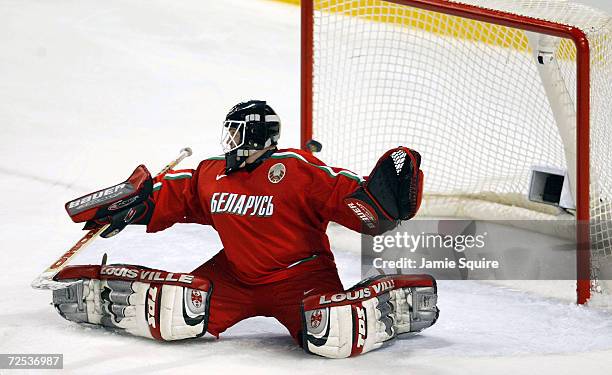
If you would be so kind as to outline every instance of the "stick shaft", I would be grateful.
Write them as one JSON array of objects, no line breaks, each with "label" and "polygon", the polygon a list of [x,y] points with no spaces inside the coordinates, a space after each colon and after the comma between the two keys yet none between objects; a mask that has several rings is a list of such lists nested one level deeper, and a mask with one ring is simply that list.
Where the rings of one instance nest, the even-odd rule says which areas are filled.
[{"label": "stick shaft", "polygon": [[167,172],[173,168],[177,165],[183,160],[187,157],[191,156],[192,152],[191,148],[187,147],[181,150],[178,157],[172,161],[161,170],[156,176],[158,176]]}]

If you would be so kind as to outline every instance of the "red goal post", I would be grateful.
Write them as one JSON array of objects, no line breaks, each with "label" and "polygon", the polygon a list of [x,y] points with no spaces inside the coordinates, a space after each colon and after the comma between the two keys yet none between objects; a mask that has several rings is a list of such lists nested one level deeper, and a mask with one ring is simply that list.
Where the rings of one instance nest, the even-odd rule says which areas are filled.
[{"label": "red goal post", "polygon": [[[579,246],[577,253],[577,300],[581,305],[589,299],[591,286],[591,257],[589,228],[590,216],[590,106],[591,98],[590,75],[590,51],[589,40],[583,30],[577,27],[537,18],[445,0],[387,0],[383,1],[355,0],[351,3],[367,6],[375,2],[386,2],[462,18],[568,39],[576,45],[576,123],[576,190],[575,194],[577,229],[577,242]],[[317,0],[302,0],[301,27],[301,141],[302,148],[313,136],[313,73],[315,54],[314,48],[315,26],[314,16]]]}]

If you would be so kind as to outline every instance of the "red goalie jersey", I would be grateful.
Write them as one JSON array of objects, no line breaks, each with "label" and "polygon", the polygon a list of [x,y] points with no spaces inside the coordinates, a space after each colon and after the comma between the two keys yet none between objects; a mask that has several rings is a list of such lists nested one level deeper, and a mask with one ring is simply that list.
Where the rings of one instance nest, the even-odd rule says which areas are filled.
[{"label": "red goalie jersey", "polygon": [[218,232],[231,267],[235,277],[248,284],[263,284],[281,280],[296,274],[333,266],[333,257],[325,230],[329,222],[333,221],[357,231],[361,230],[362,222],[344,202],[344,198],[355,191],[363,181],[361,177],[347,170],[329,167],[309,153],[294,149],[277,150],[255,168],[242,168],[229,175],[225,175],[225,162],[223,157],[208,159],[201,162],[196,170],[182,170],[172,171],[155,179],[153,198],[155,205],[153,216],[147,227],[148,232],[160,231],[177,223],[197,223],[213,226]]}]

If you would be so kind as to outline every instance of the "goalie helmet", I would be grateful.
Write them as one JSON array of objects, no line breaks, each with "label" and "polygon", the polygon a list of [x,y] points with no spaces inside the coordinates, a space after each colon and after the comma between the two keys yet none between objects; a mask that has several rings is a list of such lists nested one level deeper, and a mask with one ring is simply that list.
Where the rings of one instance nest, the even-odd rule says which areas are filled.
[{"label": "goalie helmet", "polygon": [[265,101],[253,100],[236,104],[229,112],[223,124],[221,142],[225,156],[226,164],[226,173],[230,173],[242,167],[248,157],[258,151],[271,146],[276,145],[280,136],[280,120],[272,108]]}]

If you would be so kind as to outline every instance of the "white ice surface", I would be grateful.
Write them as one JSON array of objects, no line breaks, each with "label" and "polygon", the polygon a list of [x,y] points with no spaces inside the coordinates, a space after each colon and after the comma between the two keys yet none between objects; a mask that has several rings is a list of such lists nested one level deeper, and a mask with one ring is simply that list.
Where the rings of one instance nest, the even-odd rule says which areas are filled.
[{"label": "white ice surface", "polygon": [[[0,167],[2,203],[0,207],[0,353],[64,353],[66,373],[132,374],[206,372],[292,373],[520,374],[607,374],[612,365],[612,316],[607,313],[496,286],[472,282],[439,282],[441,316],[438,323],[418,336],[401,340],[384,349],[350,360],[327,360],[306,355],[295,346],[283,327],[271,318],[253,318],[235,325],[217,340],[208,336],[202,340],[171,343],[160,343],[73,324],[60,318],[49,304],[51,294],[30,289],[29,282],[82,235],[77,224],[71,224],[62,208],[66,200],[124,179],[138,163],[146,163],[153,171],[162,167],[182,146],[192,146],[196,154],[182,165],[193,166],[204,156],[220,153],[217,142],[224,113],[239,99],[266,98],[283,118],[283,145],[296,147],[299,133],[299,8],[262,0],[199,1],[4,1],[0,2]],[[100,240],[78,257],[74,263],[98,262],[105,251],[112,262],[138,263],[175,271],[187,271],[202,263],[221,247],[215,233],[207,227],[184,225],[153,235],[145,235],[140,227],[130,228],[113,240]],[[359,280],[358,238],[336,227],[330,231],[343,283],[348,286]]]}]

